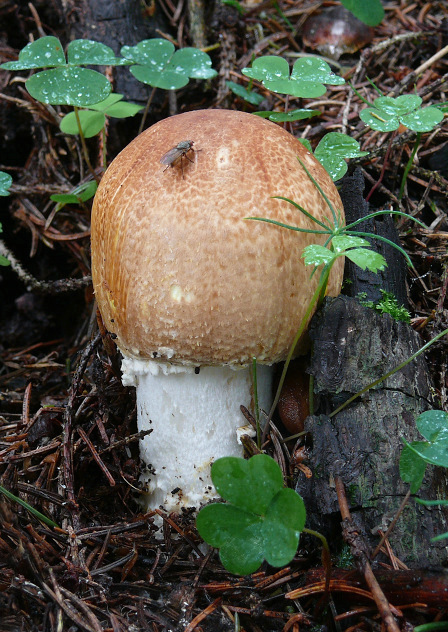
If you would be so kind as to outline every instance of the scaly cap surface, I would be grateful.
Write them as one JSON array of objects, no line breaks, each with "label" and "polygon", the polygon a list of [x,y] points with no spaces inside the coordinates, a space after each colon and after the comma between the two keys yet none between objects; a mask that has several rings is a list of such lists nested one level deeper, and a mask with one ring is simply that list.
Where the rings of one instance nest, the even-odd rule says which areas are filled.
[{"label": "scaly cap surface", "polygon": [[[271,198],[277,196],[289,197],[319,219],[331,216],[330,209],[299,163],[299,156],[337,210],[344,211],[337,190],[327,173],[301,143],[281,127],[254,115],[229,110],[203,110],[185,113],[162,120],[141,134],[122,151],[106,171],[95,197],[92,215],[92,274],[98,305],[107,329],[116,334],[118,346],[125,355],[196,365],[249,364],[254,356],[262,363],[271,364],[284,359],[318,282],[319,272],[310,280],[311,268],[305,268],[301,255],[305,245],[322,241],[318,236],[296,232],[265,223],[245,220],[249,216],[259,216],[302,227],[317,228],[306,217],[287,202]],[[170,149],[185,139],[194,140],[194,150],[180,162],[165,171],[160,159]],[[331,275],[327,294],[338,295],[342,283],[343,261],[339,259]]]}]

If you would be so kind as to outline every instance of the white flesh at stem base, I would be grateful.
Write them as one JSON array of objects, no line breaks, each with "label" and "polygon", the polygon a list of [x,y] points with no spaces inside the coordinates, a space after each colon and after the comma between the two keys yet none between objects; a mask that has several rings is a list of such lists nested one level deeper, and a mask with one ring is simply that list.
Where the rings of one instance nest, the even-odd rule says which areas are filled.
[{"label": "white flesh at stem base", "polygon": [[[141,457],[149,470],[141,476],[148,490],[144,503],[146,510],[162,507],[166,511],[179,512],[182,507],[196,507],[218,496],[210,478],[210,467],[213,461],[224,456],[243,456],[243,447],[239,440],[240,434],[250,434],[250,431],[237,433],[238,429],[247,423],[240,410],[241,403],[251,411],[253,403],[252,368],[201,367],[199,373],[195,373],[194,367],[186,367],[149,360],[140,360],[124,357],[122,367],[124,384],[137,386],[138,431],[152,429],[151,433],[140,442]],[[273,367],[257,364],[257,390],[260,409],[268,410],[272,401],[272,381]]]}]

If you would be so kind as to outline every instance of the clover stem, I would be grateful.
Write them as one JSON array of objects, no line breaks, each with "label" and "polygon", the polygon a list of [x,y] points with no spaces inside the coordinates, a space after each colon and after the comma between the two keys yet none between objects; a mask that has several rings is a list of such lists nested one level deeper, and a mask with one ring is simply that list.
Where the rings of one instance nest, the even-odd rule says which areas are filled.
[{"label": "clover stem", "polygon": [[416,138],[413,149],[405,168],[402,179],[401,183],[400,188],[398,199],[401,200],[403,196],[406,183],[407,177],[412,167],[413,162],[420,143],[421,136],[421,132],[417,132]]},{"label": "clover stem", "polygon": [[94,179],[98,184],[99,178],[97,177],[90,161],[84,135],[82,128],[81,122],[79,116],[79,108],[76,106],[74,106],[74,112],[77,123],[79,133],[83,152],[84,158],[88,168]]},{"label": "clover stem", "polygon": [[322,558],[323,566],[325,570],[325,592],[328,596],[330,586],[331,572],[331,555],[329,546],[327,540],[324,535],[317,531],[305,528],[304,528],[302,532],[313,536],[321,540],[322,546]]},{"label": "clover stem", "polygon": [[138,134],[139,134],[143,131],[145,123],[151,103],[155,94],[156,89],[154,86],[146,104],[143,114],[141,122],[139,127]]},{"label": "clover stem", "polygon": [[254,402],[254,410],[256,426],[257,442],[257,446],[260,450],[262,443],[261,439],[262,439],[260,423],[260,413],[258,397],[257,367],[257,362],[255,356],[252,362],[252,379]]}]

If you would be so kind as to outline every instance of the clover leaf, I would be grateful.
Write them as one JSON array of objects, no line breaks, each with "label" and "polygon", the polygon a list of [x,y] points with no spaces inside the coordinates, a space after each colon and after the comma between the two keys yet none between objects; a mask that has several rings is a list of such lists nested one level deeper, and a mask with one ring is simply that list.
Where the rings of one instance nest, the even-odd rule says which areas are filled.
[{"label": "clover leaf", "polygon": [[354,139],[345,134],[334,132],[330,132],[323,137],[316,148],[314,155],[324,167],[334,181],[338,180],[344,176],[348,168],[346,159],[365,156],[369,152],[360,151],[360,144]]},{"label": "clover leaf", "polygon": [[5,197],[10,195],[9,189],[12,183],[12,178],[8,173],[1,171],[0,172],[0,196],[1,196]]},{"label": "clover leaf", "polygon": [[97,188],[97,182],[92,180],[81,184],[74,188],[71,193],[63,194],[52,194],[50,197],[51,200],[57,202],[58,206],[57,210],[59,210],[67,204],[81,204],[89,200],[95,195]]},{"label": "clover leaf", "polygon": [[345,84],[345,80],[332,72],[330,67],[324,60],[314,57],[307,57],[297,60],[294,65],[290,76],[288,62],[283,58],[276,56],[263,56],[254,61],[251,68],[243,68],[242,73],[246,76],[259,81],[268,89],[274,92],[305,98],[315,98],[323,95],[326,89],[324,84],[337,85]]},{"label": "clover leaf", "polygon": [[448,413],[438,410],[430,410],[420,414],[416,421],[417,428],[427,441],[419,442],[405,443],[409,448],[426,462],[444,467],[448,467]]},{"label": "clover leaf", "polygon": [[360,117],[365,124],[378,131],[387,132],[396,130],[401,124],[416,132],[427,132],[432,130],[436,125],[442,121],[444,115],[438,108],[430,106],[423,108],[419,108],[423,100],[417,95],[402,95],[395,98],[382,96],[375,99],[372,107],[368,107],[360,112]]},{"label": "clover leaf", "polygon": [[[104,101],[90,106],[85,110],[79,110],[78,113],[82,131],[85,138],[89,138],[94,136],[99,133],[104,126],[107,116],[115,118],[125,118],[133,116],[144,108],[134,103],[122,102],[123,95],[115,93],[111,93]],[[63,133],[74,135],[79,134],[79,129],[75,112],[70,112],[60,121],[60,128]]]},{"label": "clover leaf", "polygon": [[[0,255],[0,266],[6,266],[10,265],[10,263],[8,259],[2,255]],[[0,222],[0,233],[4,232],[3,231],[2,229],[2,225]]]},{"label": "clover leaf", "polygon": [[111,48],[101,43],[90,40],[74,40],[67,46],[67,62],[64,54],[62,45],[58,38],[51,36],[47,36],[29,44],[20,51],[18,61],[2,64],[1,68],[8,70],[29,70],[41,68],[49,68],[30,77],[26,82],[26,87],[31,96],[42,103],[57,105],[87,106],[104,100],[111,91],[111,85],[105,76],[96,71],[81,67],[85,65],[118,65],[129,64],[126,60],[116,57]]},{"label": "clover leaf", "polygon": [[283,566],[291,561],[297,549],[300,534],[305,524],[306,513],[303,501],[294,490],[283,487],[283,480],[280,468],[272,458],[262,453],[246,460],[236,457],[226,457],[219,459],[212,464],[211,475],[217,491],[227,504],[216,503],[206,506],[199,512],[196,522],[199,534],[210,545],[220,549],[220,558],[225,568],[235,574],[246,575],[256,571],[265,559],[272,566]]},{"label": "clover leaf", "polygon": [[125,46],[120,50],[123,57],[133,64],[130,70],[137,80],[150,86],[167,90],[176,90],[187,85],[190,78],[199,79],[208,79],[216,76],[217,72],[211,68],[211,58],[204,52],[195,48],[184,48],[175,52],[175,47],[170,41],[160,38],[144,40],[133,46]]},{"label": "clover leaf", "polygon": [[426,462],[410,447],[420,442],[413,442],[410,444],[404,446],[400,456],[399,466],[400,476],[404,483],[410,483],[410,490],[412,494],[416,494],[422,484],[426,469]]},{"label": "clover leaf", "polygon": [[360,3],[359,0],[341,0],[341,4],[361,21],[370,26],[376,26],[381,22],[384,17],[384,9],[380,0],[364,0]]},{"label": "clover leaf", "polygon": [[232,81],[226,81],[227,88],[237,96],[247,102],[253,105],[258,106],[264,99],[263,95],[258,93]]},{"label": "clover leaf", "polygon": [[255,112],[253,113],[263,118],[266,118],[274,122],[290,122],[307,119],[320,114],[320,111],[316,110],[304,109],[296,109],[286,112],[277,112],[265,111]]},{"label": "clover leaf", "polygon": [[427,441],[414,441],[410,443],[404,441],[405,445],[400,458],[400,475],[403,481],[411,484],[411,493],[416,493],[422,483],[427,463],[444,467],[448,467],[448,413],[440,410],[429,410],[424,412],[417,417],[416,424],[417,428]]}]

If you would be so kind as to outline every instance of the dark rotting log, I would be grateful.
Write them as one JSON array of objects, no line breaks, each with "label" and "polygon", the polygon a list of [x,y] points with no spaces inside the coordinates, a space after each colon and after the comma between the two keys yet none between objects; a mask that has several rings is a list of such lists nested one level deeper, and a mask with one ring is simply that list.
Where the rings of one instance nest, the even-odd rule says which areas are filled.
[{"label": "dark rotting log", "polygon": [[[343,479],[353,518],[372,547],[378,544],[381,532],[386,531],[409,488],[399,477],[399,460],[404,440],[411,441],[419,438],[414,419],[423,411],[436,406],[425,359],[421,356],[362,396],[333,417],[327,416],[350,397],[407,359],[423,345],[419,335],[407,324],[362,305],[354,297],[341,296],[328,300],[313,320],[310,333],[313,344],[310,372],[313,377],[318,414],[306,418],[305,427],[312,447],[309,463],[313,476],[309,481],[299,475],[296,488],[305,500],[309,526],[325,532],[331,537],[340,532],[340,520],[336,492],[332,482],[337,475]],[[423,507],[411,499],[389,537],[393,553],[409,567],[440,568],[448,563],[446,541],[432,543],[430,538],[448,531],[445,510],[438,507]],[[390,269],[395,266],[390,257],[397,257],[393,248],[381,244],[380,248],[390,264],[380,281],[373,274],[375,285],[370,294],[368,276],[361,271],[358,285],[351,283],[349,287],[359,287],[371,297],[382,287],[403,299],[405,295],[404,272]],[[429,467],[419,496],[426,499],[448,498],[445,476],[441,469]],[[349,222],[354,220],[353,204],[365,215],[368,209],[361,196],[363,184],[356,175],[350,185],[358,183],[358,195],[353,191],[344,201]],[[351,279],[358,275],[358,268],[347,267]],[[370,226],[369,233],[378,230],[375,226]]]},{"label": "dark rotting log", "polygon": [[[394,295],[399,305],[408,306],[406,283],[407,266],[404,257],[400,252],[379,239],[369,239],[372,249],[381,254],[386,259],[387,267],[376,274],[367,270],[363,270],[346,258],[344,293],[350,296],[356,297],[361,293],[366,294],[366,300],[377,301],[381,298],[381,289]],[[344,208],[347,225],[375,211],[363,198],[364,180],[361,170],[357,168],[353,174],[344,178],[340,193]],[[354,230],[371,233],[387,239],[394,243],[399,244],[399,237],[393,215],[382,215],[358,224]]]}]

